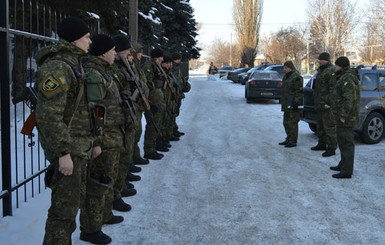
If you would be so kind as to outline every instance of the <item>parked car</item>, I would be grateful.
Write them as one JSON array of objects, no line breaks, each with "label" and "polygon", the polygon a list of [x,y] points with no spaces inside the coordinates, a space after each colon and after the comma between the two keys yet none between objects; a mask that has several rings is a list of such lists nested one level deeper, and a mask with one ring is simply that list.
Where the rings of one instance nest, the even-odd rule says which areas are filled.
[{"label": "parked car", "polygon": [[253,72],[250,79],[245,85],[245,94],[246,102],[249,103],[254,99],[280,99],[282,92],[282,76],[276,71],[266,71],[264,70],[259,72]]},{"label": "parked car", "polygon": [[234,66],[226,66],[222,67],[222,68],[218,70],[219,76],[219,78],[223,77],[227,77],[228,73],[228,72],[232,71],[236,69]]},{"label": "parked car", "polygon": [[282,65],[270,65],[266,67],[263,71],[275,71],[279,73],[282,78],[285,74],[284,70],[284,66]]},{"label": "parked car", "polygon": [[[385,131],[384,129],[385,123],[384,116],[385,118],[385,69],[378,69],[380,66],[375,66],[361,65],[356,67],[360,75],[361,90],[360,111],[360,118],[359,123],[355,128],[355,130],[359,135],[363,142],[370,144],[374,144],[379,142],[383,139]],[[301,119],[309,124],[310,129],[314,132],[316,132],[317,113],[314,107],[313,93],[314,93],[313,89],[316,82],[316,74],[309,81],[304,88],[304,110]],[[371,67],[371,69],[365,68],[367,67]],[[385,67],[385,66],[381,66],[381,68]]]},{"label": "parked car", "polygon": [[238,83],[240,81],[239,76],[240,74],[245,73],[252,68],[240,68],[238,69],[237,69],[233,71],[228,72],[227,79],[233,81],[234,83]]},{"label": "parked car", "polygon": [[248,80],[249,80],[252,73],[257,70],[263,70],[270,65],[268,62],[265,62],[260,65],[252,68],[250,70],[245,73],[239,74],[240,83],[243,85],[245,85]]}]

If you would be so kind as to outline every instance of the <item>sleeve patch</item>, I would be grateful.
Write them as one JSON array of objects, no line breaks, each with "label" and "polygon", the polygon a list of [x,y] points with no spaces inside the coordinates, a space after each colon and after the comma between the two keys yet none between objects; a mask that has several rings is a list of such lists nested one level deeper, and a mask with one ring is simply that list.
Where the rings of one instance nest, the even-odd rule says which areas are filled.
[{"label": "sleeve patch", "polygon": [[48,92],[55,91],[59,86],[59,82],[55,80],[51,75],[45,82],[43,82],[42,86],[42,90],[46,92]]},{"label": "sleeve patch", "polygon": [[345,86],[349,83],[347,82],[345,82],[344,85]]}]

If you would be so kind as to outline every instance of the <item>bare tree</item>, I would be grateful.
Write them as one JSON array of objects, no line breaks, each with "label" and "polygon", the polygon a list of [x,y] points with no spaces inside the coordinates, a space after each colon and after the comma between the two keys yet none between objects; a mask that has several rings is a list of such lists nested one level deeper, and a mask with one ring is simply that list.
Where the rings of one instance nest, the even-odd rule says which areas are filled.
[{"label": "bare tree", "polygon": [[333,59],[344,54],[346,46],[350,43],[351,45],[355,46],[353,35],[352,33],[358,22],[359,15],[355,13],[355,6],[348,0],[309,0],[308,3],[307,13],[310,20],[310,31],[311,35],[310,37],[313,45],[312,50],[314,56],[322,52],[329,52],[333,58]]},{"label": "bare tree", "polygon": [[232,63],[236,66],[241,63],[240,62],[240,54],[239,50],[238,45],[233,45],[230,49],[230,44],[222,40],[217,38],[216,40],[215,38],[209,49],[208,54],[210,62],[212,62],[217,66],[227,66],[229,65],[230,57],[230,50],[232,51],[231,54]]},{"label": "bare tree", "polygon": [[241,51],[241,64],[247,64],[251,67],[254,66],[254,60],[258,50],[257,49],[259,41],[259,34],[262,16],[263,10],[263,0],[233,0],[233,17],[235,24],[235,28],[237,35],[238,39],[239,47]]},{"label": "bare tree", "polygon": [[292,60],[297,67],[305,56],[306,52],[306,45],[303,40],[304,32],[303,32],[294,26],[291,26],[281,30],[270,36],[264,38],[263,43],[264,41],[265,47],[264,54],[268,62],[279,64],[283,64],[287,60]]},{"label": "bare tree", "polygon": [[365,33],[362,35],[364,39],[363,40],[361,54],[362,61],[366,63],[375,64],[383,64],[385,59],[385,44],[384,40],[385,36],[385,18],[384,14],[385,8],[385,0],[371,0],[368,8],[366,21],[364,27]]}]

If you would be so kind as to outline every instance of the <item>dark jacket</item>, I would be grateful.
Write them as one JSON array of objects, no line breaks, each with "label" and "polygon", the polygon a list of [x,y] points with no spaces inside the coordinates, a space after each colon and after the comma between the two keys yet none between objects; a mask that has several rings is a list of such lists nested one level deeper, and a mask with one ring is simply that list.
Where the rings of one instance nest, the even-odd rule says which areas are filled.
[{"label": "dark jacket", "polygon": [[303,79],[301,75],[297,72],[296,71],[292,71],[284,75],[282,82],[282,90],[281,105],[281,109],[282,111],[293,110],[288,108],[290,106],[295,107],[299,107],[297,106],[302,105],[303,95]]}]

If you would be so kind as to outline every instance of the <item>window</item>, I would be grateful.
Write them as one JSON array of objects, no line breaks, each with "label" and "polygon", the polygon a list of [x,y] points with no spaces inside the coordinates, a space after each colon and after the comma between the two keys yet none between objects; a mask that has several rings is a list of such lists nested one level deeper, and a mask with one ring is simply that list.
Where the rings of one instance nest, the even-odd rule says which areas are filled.
[{"label": "window", "polygon": [[379,88],[381,91],[385,91],[385,74],[381,73],[379,75]]},{"label": "window", "polygon": [[368,74],[364,74],[362,77],[361,84],[361,90],[365,90],[372,91],[378,90],[377,89],[378,73],[368,73]]}]

